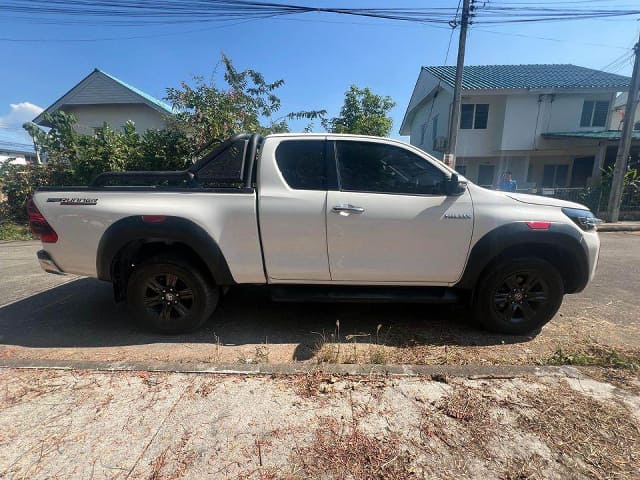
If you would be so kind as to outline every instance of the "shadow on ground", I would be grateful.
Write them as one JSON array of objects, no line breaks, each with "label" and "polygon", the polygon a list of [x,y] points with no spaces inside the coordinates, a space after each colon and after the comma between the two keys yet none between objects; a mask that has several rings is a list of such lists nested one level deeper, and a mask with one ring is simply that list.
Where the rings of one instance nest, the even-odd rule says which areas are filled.
[{"label": "shadow on ground", "polygon": [[[110,284],[90,279],[79,279],[0,308],[0,345],[39,348],[76,348],[139,345],[158,343],[219,343],[223,345],[270,344],[297,344],[293,357],[296,361],[312,358],[314,346],[323,341],[334,341],[338,334],[342,342],[350,335],[358,341],[383,343],[390,346],[421,345],[472,345],[476,346],[526,342],[532,338],[488,334],[471,324],[468,311],[459,307],[407,304],[386,304],[272,303],[265,289],[258,287],[235,287],[223,298],[213,318],[199,331],[187,335],[169,336],[151,333],[138,326],[127,312],[125,305],[114,303]],[[340,324],[339,331],[336,325],[338,319]]]}]

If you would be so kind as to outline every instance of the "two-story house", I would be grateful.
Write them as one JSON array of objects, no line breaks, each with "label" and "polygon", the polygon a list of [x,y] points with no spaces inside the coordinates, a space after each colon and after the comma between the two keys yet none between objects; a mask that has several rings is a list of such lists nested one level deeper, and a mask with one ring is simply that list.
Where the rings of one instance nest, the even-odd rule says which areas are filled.
[{"label": "two-story house", "polygon": [[96,68],[88,75],[34,119],[34,123],[44,127],[50,127],[44,118],[44,113],[51,113],[60,110],[75,116],[77,120],[76,129],[79,133],[92,134],[106,122],[113,130],[120,131],[127,121],[133,121],[138,132],[143,132],[149,129],[164,129],[167,125],[167,120],[172,113],[171,107],[165,103],[109,74]]},{"label": "two-story house", "polygon": [[[463,71],[462,100],[456,157],[456,169],[479,185],[495,186],[504,171],[511,171],[520,188],[563,187],[583,187],[596,178],[605,162],[615,160],[615,149],[621,132],[609,130],[616,94],[628,90],[630,78],[568,64],[554,65],[499,65],[465,66]],[[455,75],[455,66],[422,67],[402,123],[400,135],[410,135],[410,142],[440,159],[447,145]]]}]

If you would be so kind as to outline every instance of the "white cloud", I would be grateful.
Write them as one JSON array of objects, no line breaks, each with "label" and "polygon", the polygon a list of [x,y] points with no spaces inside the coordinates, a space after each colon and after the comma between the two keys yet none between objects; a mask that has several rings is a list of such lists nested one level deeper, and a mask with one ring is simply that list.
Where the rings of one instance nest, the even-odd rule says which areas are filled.
[{"label": "white cloud", "polygon": [[17,128],[21,129],[23,123],[33,120],[37,115],[43,111],[44,108],[26,101],[9,105],[10,108],[8,113],[4,115],[0,115],[0,127]]}]

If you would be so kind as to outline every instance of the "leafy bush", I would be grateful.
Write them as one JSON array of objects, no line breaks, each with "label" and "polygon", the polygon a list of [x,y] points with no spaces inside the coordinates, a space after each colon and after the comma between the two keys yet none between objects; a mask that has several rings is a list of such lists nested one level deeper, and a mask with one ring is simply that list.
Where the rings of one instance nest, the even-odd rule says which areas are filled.
[{"label": "leafy bush", "polygon": [[31,134],[42,155],[47,159],[46,165],[13,165],[6,163],[0,165],[0,188],[5,198],[0,205],[0,218],[13,220],[19,222],[26,220],[25,200],[37,187],[50,185],[61,186],[89,184],[100,173],[111,171],[138,170],[179,170],[187,168],[190,163],[189,143],[185,135],[181,132],[170,130],[149,130],[141,135],[135,131],[135,125],[128,121],[122,132],[115,132],[106,124],[94,135],[82,135],[75,131],[76,118],[60,111],[45,116],[52,128],[46,132],[30,122],[23,127]]},{"label": "leafy bush", "polygon": [[0,165],[0,188],[6,199],[0,205],[0,220],[9,219],[19,222],[24,222],[27,218],[25,204],[27,198],[37,187],[48,185],[71,185],[73,181],[72,171],[67,167],[61,164],[52,164],[47,166],[35,165],[13,165],[7,163]]},{"label": "leafy bush", "polygon": [[28,240],[32,239],[32,236],[27,225],[15,223],[11,221],[5,220],[0,220],[0,241],[17,240]]},{"label": "leafy bush", "polygon": [[[589,187],[582,192],[578,201],[588,206],[594,212],[602,211],[607,209],[610,194],[614,171],[614,166],[610,166],[609,168],[602,170],[602,174],[600,184],[594,187]],[[625,205],[629,199],[640,191],[640,173],[637,168],[629,168],[625,174],[623,184],[623,195],[621,204]]]}]

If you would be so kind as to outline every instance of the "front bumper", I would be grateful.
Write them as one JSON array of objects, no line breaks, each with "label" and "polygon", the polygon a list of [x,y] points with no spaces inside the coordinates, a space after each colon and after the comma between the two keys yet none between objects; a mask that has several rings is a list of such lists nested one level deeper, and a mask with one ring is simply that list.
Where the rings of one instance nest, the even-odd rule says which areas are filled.
[{"label": "front bumper", "polygon": [[599,258],[600,248],[600,240],[598,235],[596,231],[591,232],[585,232],[583,235],[582,241],[586,251],[588,260],[589,276],[589,282],[593,279],[596,271]]},{"label": "front bumper", "polygon": [[47,251],[43,250],[39,250],[37,253],[37,257],[39,261],[40,267],[45,271],[49,273],[58,274],[63,275],[64,273],[56,263]]}]

